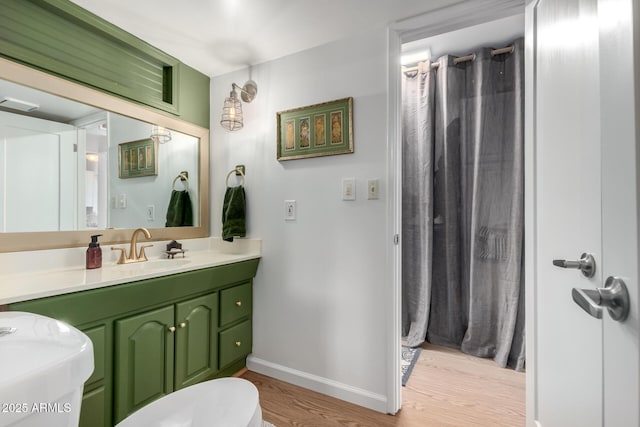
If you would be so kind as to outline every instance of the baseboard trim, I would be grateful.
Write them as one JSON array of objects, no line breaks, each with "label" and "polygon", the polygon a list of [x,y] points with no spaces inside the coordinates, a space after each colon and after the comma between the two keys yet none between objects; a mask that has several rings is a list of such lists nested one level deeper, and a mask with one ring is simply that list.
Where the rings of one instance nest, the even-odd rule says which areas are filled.
[{"label": "baseboard trim", "polygon": [[293,369],[249,355],[247,358],[247,368],[252,371],[314,391],[323,394],[361,406],[383,413],[387,413],[387,399],[385,396],[322,377]]}]

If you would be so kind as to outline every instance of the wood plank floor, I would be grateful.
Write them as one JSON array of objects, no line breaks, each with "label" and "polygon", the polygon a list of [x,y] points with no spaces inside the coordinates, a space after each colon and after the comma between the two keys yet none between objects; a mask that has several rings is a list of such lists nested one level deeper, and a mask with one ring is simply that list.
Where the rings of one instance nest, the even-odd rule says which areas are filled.
[{"label": "wood plank floor", "polygon": [[259,390],[264,419],[280,427],[311,427],[336,426],[363,427],[488,426],[500,426],[517,427],[525,425],[525,375],[512,370],[499,368],[492,361],[465,355],[455,350],[426,344],[423,348],[419,359],[407,384],[403,389],[403,409],[394,416],[383,414],[249,371],[241,376],[254,383]]}]

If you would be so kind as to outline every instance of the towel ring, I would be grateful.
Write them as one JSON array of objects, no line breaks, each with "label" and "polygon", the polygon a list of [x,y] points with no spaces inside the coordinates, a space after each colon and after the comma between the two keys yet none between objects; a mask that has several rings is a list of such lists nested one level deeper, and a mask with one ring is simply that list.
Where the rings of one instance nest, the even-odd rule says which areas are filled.
[{"label": "towel ring", "polygon": [[229,172],[226,177],[226,187],[229,187],[229,182],[228,182],[231,175],[235,173],[239,173],[242,177],[242,181],[239,185],[244,186],[245,180],[245,176],[243,172],[238,168],[239,169],[234,169]]},{"label": "towel ring", "polygon": [[174,179],[172,185],[172,189],[175,190],[175,184],[179,179],[184,182],[185,189],[188,191],[189,189],[189,182],[188,177],[184,174],[181,173]]}]

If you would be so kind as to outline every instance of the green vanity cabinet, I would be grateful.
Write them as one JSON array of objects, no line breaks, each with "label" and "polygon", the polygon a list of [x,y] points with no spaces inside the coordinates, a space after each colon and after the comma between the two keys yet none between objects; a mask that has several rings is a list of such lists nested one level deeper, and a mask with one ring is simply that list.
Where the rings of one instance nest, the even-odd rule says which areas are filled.
[{"label": "green vanity cabinet", "polygon": [[94,349],[94,372],[85,383],[79,426],[84,427],[110,427],[146,404],[171,392],[205,380],[231,375],[244,367],[252,344],[252,281],[256,274],[259,258],[229,264],[74,293],[10,304],[9,310],[31,312],[62,320],[82,330],[92,341]]},{"label": "green vanity cabinet", "polygon": [[217,371],[217,327],[218,293],[208,295],[115,321],[115,393],[117,397],[115,404],[115,422],[119,422],[134,411],[171,392],[206,379]]}]

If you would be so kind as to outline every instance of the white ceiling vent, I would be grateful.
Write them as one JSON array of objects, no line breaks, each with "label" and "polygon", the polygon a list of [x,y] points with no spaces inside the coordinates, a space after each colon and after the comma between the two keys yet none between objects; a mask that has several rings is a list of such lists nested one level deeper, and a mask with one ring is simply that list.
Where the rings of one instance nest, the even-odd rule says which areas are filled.
[{"label": "white ceiling vent", "polygon": [[22,111],[27,112],[33,111],[39,108],[39,105],[32,103],[13,98],[9,97],[5,97],[0,100],[0,107]]}]

